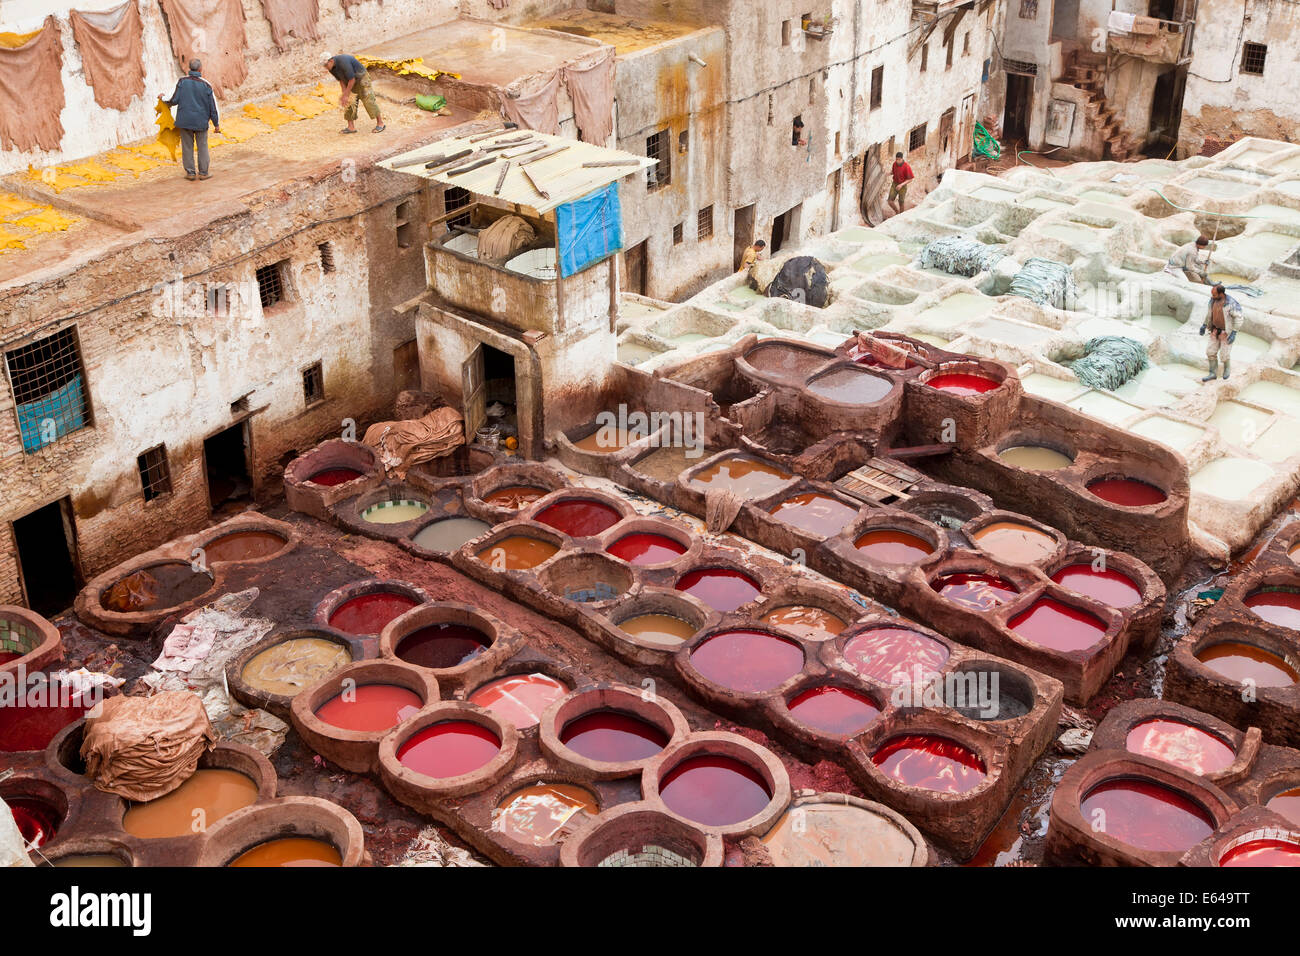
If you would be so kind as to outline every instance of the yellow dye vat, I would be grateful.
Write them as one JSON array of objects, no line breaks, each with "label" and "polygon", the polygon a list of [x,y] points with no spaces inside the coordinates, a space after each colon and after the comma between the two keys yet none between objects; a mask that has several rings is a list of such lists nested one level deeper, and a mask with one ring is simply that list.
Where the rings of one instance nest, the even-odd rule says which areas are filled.
[{"label": "yellow dye vat", "polygon": [[48,233],[58,231],[64,231],[78,221],[75,217],[65,216],[55,211],[53,207],[47,206],[39,212],[14,221],[16,225],[25,227],[40,233]]},{"label": "yellow dye vat", "polygon": [[291,122],[296,122],[300,118],[292,112],[267,104],[250,104],[243,106],[243,113],[252,119],[263,123],[273,129]]}]

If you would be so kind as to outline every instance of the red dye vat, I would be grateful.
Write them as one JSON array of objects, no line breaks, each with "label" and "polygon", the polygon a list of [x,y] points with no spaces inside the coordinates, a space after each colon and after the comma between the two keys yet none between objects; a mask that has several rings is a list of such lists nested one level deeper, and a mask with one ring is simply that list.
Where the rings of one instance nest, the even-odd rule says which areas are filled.
[{"label": "red dye vat", "polygon": [[636,566],[654,565],[669,562],[687,552],[687,547],[667,536],[650,533],[634,533],[621,538],[606,549],[609,553]]},{"label": "red dye vat", "polygon": [[1096,497],[1114,504],[1126,507],[1136,507],[1158,504],[1166,500],[1167,496],[1165,492],[1153,485],[1136,479],[1126,478],[1113,478],[1093,481],[1087,485],[1087,489]]},{"label": "red dye vat", "polygon": [[1133,753],[1159,759],[1200,775],[1217,772],[1231,765],[1235,757],[1234,749],[1218,737],[1201,728],[1181,721],[1165,718],[1154,718],[1135,725],[1129,732],[1126,739],[1126,749]]},{"label": "red dye vat", "polygon": [[322,470],[310,476],[307,480],[315,484],[330,487],[339,485],[363,477],[363,473],[349,468],[332,468]]},{"label": "red dye vat", "polygon": [[1094,569],[1090,564],[1073,564],[1065,567],[1053,574],[1051,578],[1055,583],[1117,609],[1126,608],[1140,603],[1142,594],[1137,585],[1125,575],[1111,569],[1101,570]]},{"label": "red dye vat", "polygon": [[803,724],[827,733],[846,736],[856,733],[870,724],[881,711],[869,697],[850,689],[827,685],[812,688],[798,695],[790,701],[788,708],[791,714]]},{"label": "red dye vat", "polygon": [[1064,652],[1083,650],[1094,646],[1105,637],[1107,626],[1101,619],[1090,613],[1050,598],[1043,598],[1034,603],[1028,610],[1010,620],[1009,626],[1011,630],[1027,640],[1045,647]]},{"label": "red dye vat", "polygon": [[1161,852],[1183,852],[1204,840],[1214,831],[1214,821],[1204,809],[1187,797],[1163,785],[1143,780],[1120,778],[1103,782],[1088,792],[1081,801],[1080,808],[1084,818],[1094,829],[1137,849]]},{"label": "red dye vat", "polygon": [[1293,630],[1300,630],[1300,593],[1280,590],[1274,590],[1258,592],[1247,597],[1244,603],[1252,612],[1265,621]]},{"label": "red dye vat", "polygon": [[0,753],[44,749],[61,729],[84,716],[88,708],[76,697],[70,697],[63,703],[59,689],[52,686],[30,692],[20,700],[0,705]]},{"label": "red dye vat", "polygon": [[1267,802],[1266,807],[1274,812],[1296,824],[1300,825],[1300,788],[1294,788],[1278,793]]},{"label": "red dye vat", "polygon": [[669,736],[656,726],[634,715],[612,710],[599,710],[581,716],[565,724],[561,731],[560,740],[572,751],[590,760],[607,763],[622,763],[646,759],[660,752],[669,743]]},{"label": "red dye vat", "polygon": [[885,684],[900,684],[908,682],[923,682],[942,668],[950,655],[948,648],[941,642],[917,632],[901,628],[874,628],[852,637],[845,645],[843,655],[849,666],[859,674]]},{"label": "red dye vat", "polygon": [[910,533],[894,529],[875,529],[864,534],[855,541],[855,549],[872,559],[883,563],[900,564],[918,561],[934,552],[934,547],[927,541]]},{"label": "red dye vat", "polygon": [[965,793],[977,787],[986,776],[986,766],[977,754],[952,739],[932,735],[905,735],[888,740],[872,757],[872,761],[888,777],[906,785],[928,790],[952,793]]},{"label": "red dye vat", "polygon": [[676,766],[659,783],[659,793],[665,805],[675,814],[705,826],[720,827],[733,825],[748,820],[764,810],[772,800],[771,788],[759,773],[741,761],[722,756],[703,755],[689,758]]},{"label": "red dye vat", "polygon": [[962,396],[971,396],[986,393],[999,387],[1000,383],[988,377],[969,373],[954,372],[941,374],[931,378],[925,383],[931,387]]},{"label": "red dye vat", "polygon": [[691,652],[691,662],[701,675],[719,685],[737,691],[751,693],[766,691],[778,686],[801,671],[804,665],[803,648],[796,642],[764,631],[746,630],[722,631],[707,639]]},{"label": "red dye vat", "polygon": [[491,730],[470,721],[452,720],[434,724],[414,734],[397,749],[396,757],[402,765],[422,775],[433,778],[449,778],[469,773],[483,767],[500,752],[501,741]]},{"label": "red dye vat", "polygon": [[389,622],[409,610],[417,606],[418,602],[409,596],[394,592],[381,591],[352,598],[338,607],[329,617],[330,626],[354,635],[367,635],[378,634]]},{"label": "red dye vat", "polygon": [[418,694],[406,688],[389,684],[360,684],[349,692],[337,694],[314,712],[321,721],[344,730],[363,732],[371,732],[387,730],[413,715],[424,705]]},{"label": "red dye vat", "polygon": [[41,800],[22,797],[6,797],[5,801],[11,809],[13,818],[26,844],[38,847],[43,846],[54,838],[58,824],[58,816],[53,807]]},{"label": "red dye vat", "polygon": [[1289,841],[1276,839],[1259,839],[1243,843],[1228,851],[1219,861],[1219,867],[1300,867],[1300,844]]},{"label": "red dye vat", "polygon": [[417,666],[435,669],[450,668],[466,662],[478,656],[490,646],[491,640],[487,635],[475,628],[455,623],[440,623],[419,629],[401,640],[396,649],[397,656],[402,660]]},{"label": "red dye vat", "polygon": [[22,657],[26,656],[26,654],[12,651],[0,651],[0,665],[4,665],[18,660]]},{"label": "red dye vat", "polygon": [[762,593],[759,584],[741,572],[725,568],[708,568],[689,572],[678,581],[676,588],[699,599],[716,610],[724,612],[732,611],[750,602]]},{"label": "red dye vat", "polygon": [[616,524],[621,518],[619,512],[610,506],[596,501],[579,499],[561,501],[545,509],[536,516],[537,520],[573,537],[586,537],[599,534]]},{"label": "red dye vat", "polygon": [[1280,657],[1254,645],[1227,641],[1212,645],[1197,653],[1196,658],[1212,670],[1230,680],[1240,682],[1251,681],[1258,687],[1285,687],[1300,682],[1300,674]]},{"label": "red dye vat", "polygon": [[1015,586],[997,576],[977,573],[956,573],[941,577],[932,582],[932,587],[943,596],[954,602],[976,610],[987,611],[1009,600],[1019,593]]}]

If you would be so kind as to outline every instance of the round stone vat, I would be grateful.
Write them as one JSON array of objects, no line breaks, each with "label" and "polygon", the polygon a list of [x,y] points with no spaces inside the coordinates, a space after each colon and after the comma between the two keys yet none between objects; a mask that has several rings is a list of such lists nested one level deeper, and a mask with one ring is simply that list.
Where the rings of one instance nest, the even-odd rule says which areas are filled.
[{"label": "round stone vat", "polygon": [[976,750],[948,737],[928,732],[899,734],[883,742],[871,755],[872,762],[888,780],[895,784],[942,793],[967,794],[982,785],[988,777],[988,763]]},{"label": "round stone vat", "polygon": [[178,561],[160,561],[139,568],[120,578],[103,590],[100,595],[100,604],[103,610],[116,614],[142,614],[155,615],[186,605],[210,591],[214,585],[214,578],[210,571],[197,569],[189,563]]},{"label": "round stone vat", "polygon": [[317,623],[350,635],[361,637],[379,635],[389,622],[419,605],[426,603],[429,599],[423,590],[403,582],[372,579],[351,584],[328,594],[318,606],[316,612]]},{"label": "round stone vat", "polygon": [[1300,867],[1300,834],[1293,833],[1284,837],[1271,830],[1263,830],[1234,841],[1219,857],[1218,866],[1226,868],[1261,867]]},{"label": "round stone vat", "polygon": [[411,542],[417,550],[438,554],[444,554],[456,551],[469,542],[489,532],[493,526],[487,522],[468,516],[439,517],[422,526],[411,536]]},{"label": "round stone vat", "polygon": [[563,843],[560,852],[561,865],[571,867],[718,867],[723,863],[723,844],[720,836],[710,834],[673,816],[639,803],[621,805],[603,813],[589,826]]},{"label": "round stone vat", "polygon": [[1015,599],[1020,592],[1019,588],[1013,583],[998,575],[979,572],[946,571],[933,577],[930,582],[930,587],[950,602],[976,612],[986,613]]},{"label": "round stone vat", "polygon": [[553,846],[600,813],[599,798],[595,792],[581,785],[558,779],[541,780],[513,789],[500,800],[493,815],[492,830],[516,842],[533,847]]},{"label": "round stone vat", "polygon": [[543,587],[552,594],[567,601],[581,604],[600,605],[616,600],[633,588],[636,579],[628,566],[601,553],[577,552],[558,558],[539,571],[539,578]]},{"label": "round stone vat", "polygon": [[1125,573],[1112,567],[1098,568],[1089,562],[1068,563],[1050,575],[1051,580],[1058,585],[1106,605],[1120,610],[1136,606],[1142,602],[1142,591],[1139,585]]},{"label": "round stone vat", "polygon": [[335,631],[311,628],[296,628],[277,631],[239,653],[226,668],[227,682],[234,697],[247,706],[264,708],[287,720],[292,701],[299,693],[362,656],[361,650],[356,641]]},{"label": "round stone vat", "polygon": [[356,772],[368,772],[376,768],[377,743],[393,728],[407,721],[439,698],[438,682],[432,673],[390,660],[360,661],[341,669],[295,697],[291,706],[291,721],[309,747],[342,768]]},{"label": "round stone vat", "polygon": [[661,754],[646,770],[643,786],[644,793],[654,796],[665,810],[685,822],[722,836],[735,838],[765,832],[787,807],[791,796],[789,780],[784,766],[771,752],[737,735],[718,732],[705,732],[696,734]]},{"label": "round stone vat", "polygon": [[[62,658],[62,645],[60,633],[54,625],[41,615],[22,607],[0,605],[0,672],[17,672],[20,666],[29,673],[42,669]],[[11,749],[4,746],[3,733],[0,730],[0,750]],[[0,709],[0,727],[3,726],[3,711]]]},{"label": "round stone vat", "polygon": [[644,700],[639,690],[615,685],[605,685],[576,691],[551,705],[541,719],[539,740],[542,750],[554,759],[575,771],[582,779],[605,780],[636,774],[652,758],[690,732],[685,719],[671,703],[662,698]]},{"label": "round stone vat", "polygon": [[39,849],[56,840],[70,810],[68,797],[62,788],[42,779],[31,777],[17,776],[0,783],[0,797],[8,806],[13,820],[26,844]]},{"label": "round stone vat", "polygon": [[981,523],[979,527],[965,529],[975,546],[995,560],[1010,565],[1021,565],[1040,564],[1057,556],[1065,545],[1065,538],[1059,532],[1033,521],[1020,518],[1011,519],[995,515],[993,519]]},{"label": "round stone vat", "polygon": [[380,638],[380,654],[432,672],[441,680],[453,680],[471,670],[477,671],[489,668],[510,649],[499,645],[506,632],[499,622],[466,605],[439,602],[421,606],[395,619],[384,628]]},{"label": "round stone vat", "polygon": [[251,747],[222,741],[200,757],[196,771],[177,788],[162,796],[146,802],[127,803],[120,825],[125,832],[142,839],[164,839],[190,836],[204,831],[226,816],[240,809],[274,797],[277,781],[276,774],[266,757]]},{"label": "round stone vat", "polygon": [[1154,484],[1136,478],[1119,475],[1105,475],[1087,481],[1086,488],[1094,496],[1115,506],[1127,508],[1153,507],[1164,503],[1168,497],[1166,491]]},{"label": "round stone vat", "polygon": [[75,836],[59,843],[55,849],[41,852],[45,860],[37,865],[61,868],[126,868],[136,866],[135,856],[130,848],[116,839],[100,837],[83,837]]},{"label": "round stone vat", "polygon": [[1209,730],[1187,721],[1170,717],[1157,716],[1144,719],[1132,726],[1126,735],[1125,746],[1129,752],[1163,761],[1200,776],[1217,773],[1231,766],[1237,756],[1234,746]]},{"label": "round stone vat", "polygon": [[835,496],[813,491],[806,491],[791,496],[769,507],[768,512],[773,518],[817,538],[827,538],[838,534],[858,517],[861,509]]},{"label": "round stone vat", "polygon": [[237,530],[226,531],[209,539],[200,546],[205,564],[262,562],[272,560],[287,551],[290,546],[289,536],[277,529],[251,525]]},{"label": "round stone vat", "polygon": [[573,493],[566,492],[555,495],[533,510],[532,519],[572,538],[583,538],[597,536],[615,525],[625,517],[627,507],[620,502],[591,494]]},{"label": "round stone vat", "polygon": [[1103,819],[1106,835],[1137,850],[1164,853],[1185,852],[1211,835],[1215,828],[1215,821],[1209,812],[1189,796],[1162,782],[1133,776],[1104,779],[1083,793],[1079,806],[1084,819]]},{"label": "round stone vat", "polygon": [[702,546],[700,541],[679,524],[658,519],[633,517],[627,520],[605,538],[607,553],[635,567],[656,569],[669,566],[699,553]]},{"label": "round stone vat", "polygon": [[91,705],[91,701],[84,701],[74,687],[61,681],[52,680],[48,674],[34,675],[28,672],[26,685],[14,685],[11,690],[0,683],[0,752],[40,751],[46,748],[64,728],[82,718]]},{"label": "round stone vat", "polygon": [[918,685],[928,683],[943,669],[951,654],[950,648],[937,638],[906,627],[885,624],[868,626],[843,641],[841,653],[844,661],[849,670],[887,687],[911,683]]},{"label": "round stone vat", "polygon": [[870,516],[859,522],[850,533],[858,556],[866,562],[892,566],[922,563],[943,550],[946,540],[937,529],[920,520],[901,515]]},{"label": "round stone vat", "polygon": [[1300,680],[1300,670],[1290,657],[1264,646],[1263,635],[1245,634],[1236,639],[1230,632],[1221,631],[1206,637],[1194,651],[1194,658],[1202,666],[1225,681],[1242,686],[1248,681],[1258,688],[1282,688],[1295,686]]},{"label": "round stone vat", "polygon": [[1294,631],[1300,631],[1300,587],[1271,586],[1254,591],[1245,598],[1243,603],[1254,615],[1271,624]]},{"label": "round stone vat", "polygon": [[790,697],[786,705],[790,716],[801,725],[821,734],[838,738],[849,737],[865,729],[879,716],[881,709],[871,696],[859,690],[832,683],[826,683],[804,688]]},{"label": "round stone vat", "polygon": [[690,668],[701,678],[727,693],[743,695],[763,694],[781,687],[801,673],[805,664],[805,651],[798,641],[772,631],[750,628],[723,629],[707,635],[691,647],[688,657]]},{"label": "round stone vat", "polygon": [[311,515],[321,520],[330,520],[332,507],[339,502],[356,494],[378,479],[378,466],[374,451],[361,443],[332,439],[324,442],[295,459],[284,470],[284,485],[287,504],[294,510]]},{"label": "round stone vat", "polygon": [[737,568],[716,565],[691,570],[677,580],[676,589],[694,597],[706,605],[722,613],[733,611],[753,601],[763,592],[759,581]]},{"label": "round stone vat", "polygon": [[929,857],[926,842],[917,829],[900,814],[881,804],[840,793],[818,793],[797,795],[786,812],[761,839],[774,866],[785,867],[829,866],[844,867],[924,867]]},{"label": "round stone vat", "polygon": [[490,711],[522,731],[527,730],[538,725],[544,712],[556,701],[568,695],[571,690],[570,684],[555,675],[538,670],[522,670],[516,673],[495,677],[476,688],[466,698],[469,702]]},{"label": "round stone vat", "polygon": [[567,545],[567,538],[547,529],[528,527],[508,527],[494,532],[476,546],[475,557],[497,572],[534,570],[561,552]]},{"label": "round stone vat", "polygon": [[636,597],[618,604],[611,612],[611,622],[616,629],[615,639],[657,653],[670,652],[690,640],[709,623],[710,615],[696,603],[674,592],[654,589],[644,591]]},{"label": "round stone vat", "polygon": [[402,802],[426,813],[443,800],[479,792],[500,781],[514,764],[520,734],[515,726],[492,712],[466,702],[445,701],[429,707],[417,717],[390,731],[380,743],[378,757],[380,778],[391,793]]},{"label": "round stone vat", "polygon": [[364,859],[364,835],[360,824],[351,813],[329,801],[307,796],[288,796],[235,811],[210,826],[198,858],[198,866],[260,866],[361,866]]},{"label": "round stone vat", "polygon": [[945,675],[941,685],[943,702],[970,720],[996,722],[1016,720],[1030,713],[1034,708],[1037,697],[1033,683],[1022,673],[1006,664],[977,660],[968,660]]}]

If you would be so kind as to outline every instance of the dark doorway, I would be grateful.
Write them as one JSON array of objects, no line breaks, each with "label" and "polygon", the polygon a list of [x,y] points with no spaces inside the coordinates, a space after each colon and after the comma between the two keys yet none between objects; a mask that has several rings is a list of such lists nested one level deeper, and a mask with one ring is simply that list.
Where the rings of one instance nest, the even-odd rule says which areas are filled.
[{"label": "dark doorway", "polygon": [[770,254],[775,255],[791,237],[797,235],[799,214],[801,210],[801,203],[774,218],[769,246]]},{"label": "dark doorway", "polygon": [[735,209],[733,223],[733,271],[739,271],[745,250],[754,241],[756,220],[756,204],[752,204]]},{"label": "dark doorway", "polygon": [[248,439],[247,422],[241,422],[205,440],[204,447],[205,464],[211,508],[215,512],[225,507],[235,507],[244,502],[251,501],[253,489],[248,459]]},{"label": "dark doorway", "polygon": [[1148,7],[1148,16],[1153,18],[1170,21],[1175,20],[1175,12],[1176,0],[1149,0]]},{"label": "dark doorway", "polygon": [[624,254],[624,274],[626,278],[626,284],[623,290],[643,295],[648,295],[648,272],[647,249],[646,241],[642,241],[626,250]]},{"label": "dark doorway", "polygon": [[1183,94],[1185,87],[1185,70],[1172,69],[1158,76],[1154,85],[1148,137],[1142,150],[1149,155],[1162,157],[1171,151],[1178,142],[1181,119]]},{"label": "dark doorway", "polygon": [[518,416],[516,400],[516,377],[515,360],[511,355],[488,345],[481,345],[485,391],[487,424],[499,426],[501,439],[518,436]]},{"label": "dark doorway", "polygon": [[13,522],[13,530],[28,606],[44,616],[54,616],[70,607],[82,583],[74,556],[76,552],[73,521],[70,501],[66,497],[36,510]]},{"label": "dark doorway", "polygon": [[393,364],[395,393],[407,390],[418,390],[421,384],[420,375],[418,347],[417,341],[413,339],[395,348],[393,355]]},{"label": "dark doorway", "polygon": [[1029,119],[1033,93],[1033,77],[1024,74],[1006,73],[1007,87],[1003,123],[1003,138],[1007,143],[1028,142]]}]

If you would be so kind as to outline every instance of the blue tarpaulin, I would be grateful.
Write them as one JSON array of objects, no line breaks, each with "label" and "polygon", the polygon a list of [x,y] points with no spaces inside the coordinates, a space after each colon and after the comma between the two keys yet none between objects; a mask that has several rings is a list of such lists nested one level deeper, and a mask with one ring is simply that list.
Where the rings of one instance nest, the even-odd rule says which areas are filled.
[{"label": "blue tarpaulin", "polygon": [[617,182],[611,184],[580,199],[557,207],[556,216],[561,276],[571,276],[622,250],[621,214]]},{"label": "blue tarpaulin", "polygon": [[[82,375],[78,374],[66,384],[37,400],[17,405],[17,413],[24,452],[33,452],[59,437],[86,426]],[[53,422],[54,428],[52,435],[43,424],[46,420]]]}]

